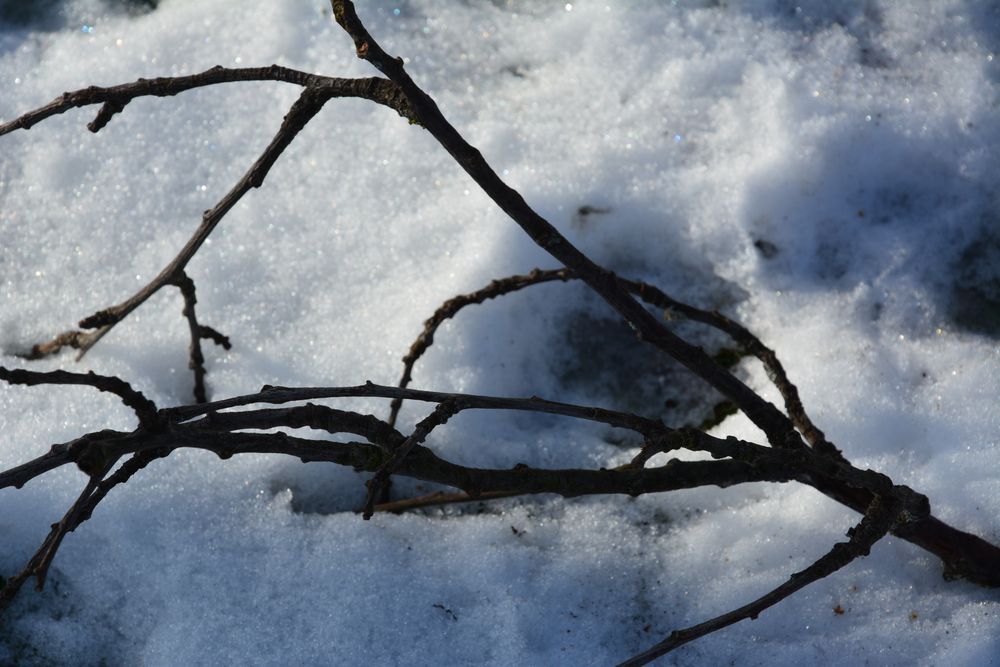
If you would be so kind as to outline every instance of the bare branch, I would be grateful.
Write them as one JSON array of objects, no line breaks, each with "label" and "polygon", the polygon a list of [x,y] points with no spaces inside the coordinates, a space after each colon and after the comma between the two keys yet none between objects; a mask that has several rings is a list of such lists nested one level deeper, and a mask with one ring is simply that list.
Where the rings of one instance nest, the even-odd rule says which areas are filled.
[{"label": "bare branch", "polygon": [[321,108],[329,98],[317,88],[306,88],[290,109],[277,133],[263,153],[234,187],[211,209],[204,213],[201,225],[177,256],[145,287],[121,304],[98,312],[80,321],[79,326],[83,328],[113,327],[165,285],[177,283],[187,264],[215,228],[232,207],[250,190],[261,186],[269,170],[298,133]]},{"label": "bare branch", "polygon": [[[649,283],[617,277],[621,284],[630,292],[649,305],[662,309],[670,320],[674,314],[711,326],[727,334],[747,351],[762,362],[770,378],[783,397],[787,413],[794,424],[815,449],[846,463],[842,454],[811,421],[802,404],[796,387],[789,379],[776,354],[744,327],[715,311],[707,311],[676,300]],[[404,388],[410,384],[415,363],[433,343],[435,334],[439,326],[466,306],[480,303],[535,285],[558,281],[565,282],[579,279],[569,268],[544,270],[536,268],[526,275],[517,275],[495,280],[485,287],[471,293],[454,297],[443,303],[424,324],[424,328],[403,359],[405,369],[397,386]],[[394,399],[390,407],[389,423],[394,425],[402,403],[402,399]]]},{"label": "bare branch", "polygon": [[260,403],[278,404],[299,401],[330,398],[361,397],[397,398],[436,403],[455,400],[461,401],[462,409],[480,409],[526,411],[554,414],[603,423],[640,432],[658,432],[664,428],[662,422],[627,413],[595,407],[588,407],[547,400],[538,397],[522,398],[511,398],[407,389],[378,385],[369,382],[363,385],[343,387],[291,388],[266,385],[257,393],[212,402],[201,405],[178,406],[164,410],[172,419],[182,420],[230,408]]},{"label": "bare branch", "polygon": [[370,62],[400,87],[419,121],[495,203],[511,217],[537,244],[583,280],[626,320],[637,336],[663,350],[734,402],[767,436],[773,446],[781,448],[799,448],[805,446],[789,419],[772,404],[754,392],[737,378],[714,362],[705,352],[675,336],[631,296],[613,273],[595,263],[581,252],[553,226],[530,207],[520,194],[501,179],[476,148],[470,145],[442,114],[435,103],[406,73],[402,59],[388,56],[364,27],[350,0],[332,0],[334,15],[337,21],[353,39],[359,57]]},{"label": "bare branch", "polygon": [[[542,271],[536,268],[526,275],[517,275],[492,281],[488,286],[474,292],[454,297],[444,303],[425,321],[423,330],[403,358],[404,370],[398,386],[405,389],[412,379],[412,371],[415,364],[433,343],[436,331],[443,322],[453,317],[466,306],[481,303],[533,285],[556,281],[565,281],[576,278],[568,269]],[[389,424],[394,426],[402,403],[402,398],[394,398],[390,406]]]},{"label": "bare branch", "polygon": [[0,489],[9,487],[22,488],[27,482],[52,470],[74,461],[71,449],[76,441],[52,445],[49,452],[32,460],[0,473]]},{"label": "bare branch", "polygon": [[[121,379],[59,371],[44,373],[0,368],[0,379],[15,384],[83,384],[114,393],[135,411],[140,423],[134,432],[99,431],[51,448],[49,453],[0,474],[0,488],[18,486],[63,464],[74,463],[89,477],[85,488],[22,571],[0,591],[0,612],[10,604],[23,582],[34,575],[40,589],[65,535],[87,520],[111,490],[127,481],[152,461],[181,448],[203,449],[224,458],[243,453],[274,453],[297,457],[303,462],[327,461],[372,473],[363,515],[430,505],[549,492],[569,497],[597,494],[637,495],[710,485],[724,487],[747,482],[801,482],[864,514],[846,541],[772,591],[744,607],[678,632],[624,664],[641,665],[697,638],[763,612],[806,585],[832,573],[861,556],[889,531],[929,550],[945,560],[946,576],[961,576],[985,585],[1000,586],[1000,549],[932,518],[927,498],[877,472],[853,468],[806,414],[797,390],[774,353],[745,328],[722,315],[678,302],[653,286],[621,278],[590,260],[526,203],[442,115],[435,102],[406,73],[402,59],[387,54],[367,31],[349,0],[332,0],[335,18],[354,41],[357,53],[388,78],[336,79],[276,66],[233,70],[217,67],[196,75],[145,80],[108,88],[93,87],[71,92],[0,127],[0,136],[76,107],[101,105],[89,128],[96,133],[137,97],[174,95],[193,88],[233,81],[280,81],[304,87],[269,144],[245,174],[215,206],[204,213],[200,225],[179,253],[150,283],[123,302],[81,320],[79,326],[90,331],[68,331],[33,347],[27,358],[38,358],[70,346],[83,353],[166,284],[180,288],[190,336],[189,365],[195,375],[195,404],[161,410]],[[197,322],[195,285],[184,269],[219,223],[246,193],[261,186],[279,157],[330,99],[350,96],[372,100],[425,127],[482,189],[540,246],[566,267],[501,279],[480,290],[448,300],[429,318],[404,359],[404,371],[398,387],[377,386],[292,388],[266,386],[258,393],[207,403],[203,337],[229,349],[229,338]],[[627,321],[638,338],[665,351],[735,403],[766,434],[770,447],[731,438],[719,439],[693,429],[670,429],[659,420],[617,411],[531,398],[506,398],[408,389],[415,363],[432,343],[438,326],[464,308],[538,283],[581,279]],[[520,463],[509,469],[482,469],[458,465],[440,457],[424,444],[436,428],[466,409],[531,411],[581,419],[635,431],[644,437],[644,446],[629,464],[612,469],[536,469]],[[787,416],[699,349],[673,334],[640,301],[722,330],[761,361],[783,398]],[[313,404],[237,411],[232,408],[340,397],[379,397],[393,400],[388,424],[375,417]],[[393,474],[459,489],[393,503],[375,504]],[[402,399],[435,403],[433,411],[406,438],[394,428]],[[304,427],[365,438],[368,443],[298,438],[285,432],[247,432]],[[646,467],[654,455],[679,449],[706,452],[717,460],[686,462],[673,459],[658,467]],[[126,455],[128,459],[109,477],[108,473]]]},{"label": "bare branch", "polygon": [[376,498],[381,496],[384,489],[388,483],[390,475],[397,470],[415,446],[423,442],[433,429],[445,423],[463,407],[455,400],[448,400],[438,404],[430,415],[419,423],[412,434],[392,452],[390,456],[378,469],[375,474],[366,484],[368,490],[363,513],[363,518],[367,520],[371,518]]},{"label": "bare branch", "polygon": [[[142,96],[170,96],[193,88],[235,81],[281,81],[304,86],[304,91],[289,111],[275,137],[245,175],[215,207],[205,212],[200,226],[178,255],[149,283],[124,302],[82,319],[77,326],[94,331],[67,331],[46,342],[34,345],[26,358],[35,359],[55,353],[67,345],[78,350],[77,361],[118,323],[167,284],[185,284],[184,268],[228,211],[252,188],[260,187],[271,167],[296,136],[330,99],[342,97],[360,97],[387,106],[412,122],[417,122],[405,97],[393,82],[377,77],[350,79],[326,77],[274,65],[264,68],[227,69],[219,66],[191,76],[147,79],[108,88],[92,87],[64,94],[47,105],[0,126],[0,136],[17,129],[28,129],[39,121],[73,108],[95,104],[104,104],[89,129],[96,132],[133,99]],[[191,366],[195,374],[195,400],[205,401],[203,359],[199,361],[200,345],[198,338],[207,337],[225,346],[229,340],[211,328],[192,329]]]},{"label": "bare branch", "polygon": [[158,409],[155,404],[120,378],[98,375],[92,372],[82,374],[58,370],[47,372],[38,372],[21,369],[8,369],[0,366],[0,379],[12,384],[35,385],[62,384],[90,386],[102,391],[114,394],[135,412],[141,424],[147,427],[153,427],[158,421],[157,415]]},{"label": "bare branch", "polygon": [[760,613],[808,585],[833,573],[860,557],[868,555],[872,546],[888,532],[897,520],[900,507],[890,500],[876,497],[858,525],[848,531],[849,541],[835,544],[830,551],[806,569],[793,574],[788,581],[760,598],[735,610],[686,629],[675,631],[666,639],[650,649],[623,662],[619,667],[637,667],[648,663],[687,643],[745,619],[756,619]]},{"label": "bare branch", "polygon": [[99,477],[91,477],[77,500],[58,523],[52,524],[50,532],[41,546],[22,571],[8,580],[0,591],[0,614],[7,609],[26,580],[31,577],[36,577],[36,590],[42,590],[51,563],[66,533],[72,530],[82,510],[82,506],[86,500],[96,488],[100,481]]},{"label": "bare branch", "polygon": [[195,379],[194,392],[195,402],[200,403],[208,402],[204,382],[204,377],[207,371],[204,366],[204,358],[201,347],[201,338],[209,338],[227,350],[231,348],[229,339],[212,329],[198,325],[195,308],[197,301],[194,282],[189,278],[185,272],[181,271],[175,283],[180,290],[184,300],[183,315],[188,322],[191,341],[189,347],[189,368],[193,371]]},{"label": "bare branch", "polygon": [[251,429],[295,428],[307,427],[324,431],[331,434],[347,433],[363,437],[387,453],[398,449],[405,441],[404,435],[372,415],[365,415],[314,404],[288,408],[255,410],[232,412],[210,412],[204,419],[187,423],[192,427],[206,432]]},{"label": "bare branch", "polygon": [[476,498],[466,493],[450,493],[440,491],[429,494],[387,502],[374,504],[373,512],[400,513],[409,510],[432,506],[476,502],[513,497],[520,494],[512,492],[502,492],[480,493]]},{"label": "bare branch", "polygon": [[706,311],[676,300],[654,286],[641,282],[619,278],[624,286],[646,303],[663,309],[667,315],[678,314],[688,319],[709,325],[727,334],[748,352],[762,362],[769,378],[782,396],[788,416],[803,435],[808,443],[817,450],[837,460],[846,461],[839,449],[827,440],[822,431],[816,427],[806,412],[799,396],[797,388],[789,379],[775,352],[766,346],[745,327],[716,311]]},{"label": "bare branch", "polygon": [[115,486],[125,483],[137,472],[154,460],[169,453],[168,449],[160,450],[151,449],[135,454],[114,473],[102,481],[99,476],[91,476],[84,490],[78,499],[59,523],[53,524],[51,532],[42,545],[22,571],[10,579],[0,591],[0,615],[8,608],[26,579],[32,576],[36,576],[36,590],[42,590],[50,566],[66,534],[73,531],[81,524],[90,519],[95,508]]},{"label": "bare branch", "polygon": [[76,108],[98,104],[102,105],[95,119],[88,126],[89,130],[96,133],[102,128],[133,99],[146,96],[167,97],[196,88],[231,82],[272,81],[289,83],[305,87],[323,88],[328,97],[354,97],[363,98],[391,108],[410,120],[415,120],[395,86],[385,79],[377,78],[346,79],[321,76],[276,65],[266,67],[250,68],[227,68],[216,66],[197,74],[175,77],[141,78],[134,82],[108,87],[91,86],[87,88],[64,93],[46,105],[25,113],[11,121],[0,125],[0,136],[21,129],[27,129],[48,118]]}]

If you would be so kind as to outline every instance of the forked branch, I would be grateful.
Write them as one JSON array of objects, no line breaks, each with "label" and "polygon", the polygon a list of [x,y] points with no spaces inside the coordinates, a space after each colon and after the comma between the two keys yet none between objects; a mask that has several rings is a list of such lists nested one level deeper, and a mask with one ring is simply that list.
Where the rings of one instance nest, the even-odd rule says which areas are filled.
[{"label": "forked branch", "polygon": [[[178,285],[185,297],[185,314],[190,324],[189,306],[193,306],[193,282],[184,272],[185,267],[223,218],[247,192],[262,185],[270,169],[296,136],[330,99],[342,97],[362,98],[387,106],[412,122],[416,121],[406,99],[393,82],[377,77],[350,79],[327,77],[273,65],[265,68],[230,69],[215,67],[196,75],[138,80],[132,83],[107,88],[95,86],[64,94],[49,103],[0,126],[0,136],[18,129],[29,129],[38,122],[77,107],[102,104],[97,116],[87,127],[94,133],[100,130],[134,98],[146,96],[170,96],[198,87],[238,81],[279,81],[303,86],[303,92],[289,110],[272,141],[235,186],[213,207],[203,214],[201,224],[176,257],[147,284],[123,302],[83,318],[77,325],[85,331],[67,331],[46,342],[35,344],[24,357],[35,359],[56,353],[65,346],[78,349],[78,361],[116,325],[166,285]],[[200,338],[209,337],[225,347],[229,340],[213,330],[192,325],[191,368],[195,375],[195,399],[200,402],[206,400],[204,384],[204,360],[200,357]]]},{"label": "forked branch", "polygon": [[[136,413],[140,425],[133,432],[99,431],[52,447],[45,455],[0,473],[0,488],[19,487],[60,466],[74,464],[88,476],[85,488],[21,572],[8,580],[0,594],[0,612],[9,605],[24,582],[33,576],[40,587],[66,534],[88,519],[111,490],[128,481],[152,461],[183,447],[211,451],[224,459],[244,453],[277,453],[309,461],[329,461],[372,474],[364,513],[549,492],[568,497],[598,494],[637,495],[710,485],[724,487],[747,482],[796,482],[809,485],[864,515],[847,542],[835,544],[830,552],[771,592],[746,606],[674,634],[623,664],[641,665],[703,635],[756,615],[802,588],[868,553],[873,544],[891,532],[941,557],[948,577],[963,577],[986,586],[1000,586],[1000,549],[977,537],[954,529],[931,516],[927,498],[877,472],[855,468],[813,423],[775,353],[739,324],[720,314],[681,303],[653,286],[624,279],[591,261],[523,200],[444,117],[433,100],[406,73],[402,59],[387,54],[365,28],[349,0],[332,0],[335,18],[354,41],[358,56],[373,64],[387,78],[336,79],[276,66],[233,70],[217,67],[196,75],[145,80],[108,88],[92,87],[69,93],[0,127],[0,136],[80,106],[101,104],[89,129],[99,131],[138,96],[170,96],[197,87],[237,81],[279,81],[304,87],[269,144],[236,185],[203,217],[196,231],[179,253],[151,282],[123,302],[80,320],[81,331],[69,331],[31,349],[33,359],[70,345],[84,354],[105,334],[165,285],[179,288],[190,335],[189,364],[195,376],[195,404],[160,409],[121,379],[56,371],[45,373],[0,368],[0,379],[15,384],[79,384],[114,393]],[[565,267],[501,279],[480,290],[448,300],[428,321],[404,359],[404,373],[397,388],[368,384],[351,387],[290,388],[266,386],[256,393],[208,403],[202,338],[227,347],[230,340],[197,320],[195,285],[184,269],[223,218],[248,191],[261,186],[279,157],[330,99],[349,96],[370,99],[427,129],[483,190],[540,246]],[[657,418],[537,398],[508,398],[409,389],[414,364],[431,344],[440,324],[466,307],[538,284],[581,279],[623,317],[639,338],[666,352],[736,404],[765,434],[770,446],[670,427]],[[537,412],[600,423],[638,433],[645,444],[629,464],[610,469],[541,469],[519,464],[510,469],[482,469],[455,464],[437,455],[428,444],[454,414],[475,409]],[[787,415],[712,360],[705,352],[674,334],[647,309],[649,305],[721,330],[761,361],[782,396]],[[389,504],[374,504],[392,474],[448,486],[456,490]],[[351,397],[375,397],[393,400],[389,420],[315,404],[284,406],[288,403]],[[394,427],[402,400],[434,403],[433,411],[406,436]],[[651,468],[653,455],[679,451],[707,452],[714,460],[686,462],[674,458]],[[305,439],[284,431],[310,427],[318,437]]]}]

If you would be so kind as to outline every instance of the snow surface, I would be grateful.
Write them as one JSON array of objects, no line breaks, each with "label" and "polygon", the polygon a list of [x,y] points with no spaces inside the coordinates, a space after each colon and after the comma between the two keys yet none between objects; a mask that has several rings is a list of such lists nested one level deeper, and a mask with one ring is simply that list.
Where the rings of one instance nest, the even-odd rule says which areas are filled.
[{"label": "snow surface", "polygon": [[[733,313],[779,352],[814,419],[857,465],[873,467],[929,495],[938,518],[1000,542],[1000,209],[996,191],[1000,162],[1000,11],[988,0],[874,1],[589,2],[412,0],[358,5],[372,33],[438,101],[445,114],[527,200],[597,261],[695,303]],[[668,633],[752,600],[825,552],[857,518],[849,510],[800,485],[753,485],[642,497],[565,500],[547,496],[361,520],[362,479],[350,470],[270,456],[217,457],[180,451],[118,488],[61,548],[44,593],[26,586],[0,628],[0,663],[22,665],[610,664],[648,647]],[[263,383],[306,386],[396,382],[403,353],[437,304],[505,275],[554,266],[475,186],[425,132],[380,106],[349,99],[330,103],[279,161],[265,183],[233,210],[188,268],[199,288],[199,319],[233,337],[233,350],[207,349],[210,392],[218,398],[255,391]],[[3,366],[26,365],[13,354],[124,298],[157,273],[266,144],[298,91],[286,84],[249,82],[134,102],[96,136],[85,130],[96,109],[76,110],[0,140],[0,344]],[[322,2],[168,1],[139,16],[98,2],[64,4],[45,24],[0,26],[0,118],[8,120],[68,90],[230,66],[280,64],[331,75],[371,75]],[[939,561],[906,542],[886,538],[867,557],[761,615],[682,649],[662,662],[677,665],[1000,665],[1000,594],[941,578]],[[629,344],[607,309],[578,285],[549,285],[470,309],[445,326],[414,374],[419,388],[523,396],[534,394],[659,414],[683,424],[716,400],[663,360]],[[547,417],[465,413],[434,433],[428,445],[456,462],[488,466],[611,466],[628,460],[636,444],[603,429]],[[119,374],[163,407],[191,400],[180,296],[163,291],[119,326],[78,365],[69,353],[30,366]],[[91,430],[132,428],[134,418],[115,399],[83,387],[0,387],[0,468],[6,469]],[[66,468],[0,494],[0,574],[17,573],[85,484],[78,470]],[[756,390],[777,401],[760,367],[745,361],[739,371]],[[745,418],[730,417],[714,432],[761,440]],[[336,405],[386,415],[385,401],[353,400]],[[406,406],[404,427],[426,415],[427,406]],[[399,494],[427,491],[410,482]]]}]

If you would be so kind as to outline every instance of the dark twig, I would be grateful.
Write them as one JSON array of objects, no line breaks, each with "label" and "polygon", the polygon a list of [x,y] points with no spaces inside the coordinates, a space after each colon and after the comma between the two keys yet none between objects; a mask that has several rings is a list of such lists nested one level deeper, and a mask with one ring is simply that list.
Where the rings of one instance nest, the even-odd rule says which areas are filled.
[{"label": "dark twig", "polygon": [[97,487],[100,482],[100,477],[90,477],[84,489],[77,500],[58,523],[52,524],[50,532],[39,549],[33,556],[22,571],[10,578],[0,590],[0,614],[7,609],[26,580],[31,577],[36,577],[36,590],[42,590],[51,563],[66,533],[70,531],[77,525],[77,521],[85,502]]},{"label": "dark twig", "polygon": [[209,432],[249,429],[298,428],[313,428],[332,434],[346,433],[363,437],[386,453],[398,450],[407,439],[395,429],[372,415],[365,415],[314,404],[286,408],[254,410],[234,412],[211,412],[204,419],[187,423],[193,428]]},{"label": "dark twig", "polygon": [[[674,299],[658,288],[647,283],[623,278],[619,276],[618,280],[627,290],[648,304],[663,310],[669,320],[678,315],[713,327],[725,333],[763,364],[768,376],[782,395],[787,413],[794,424],[815,449],[841,461],[847,462],[841,453],[814,424],[805,411],[796,386],[792,383],[774,351],[767,347],[746,328],[716,311],[706,311]],[[525,275],[517,275],[495,280],[485,287],[471,293],[455,297],[442,304],[424,324],[424,328],[403,358],[404,370],[398,386],[404,389],[412,379],[412,371],[417,361],[433,343],[436,331],[443,322],[453,317],[466,306],[477,304],[535,285],[558,281],[565,282],[579,279],[569,268],[542,270],[537,268]],[[394,424],[402,403],[402,399],[394,399],[391,405],[389,423]]]},{"label": "dark twig", "polygon": [[153,427],[157,422],[157,408],[155,404],[120,378],[98,375],[92,372],[82,374],[58,370],[46,372],[38,372],[21,369],[8,369],[0,366],[0,379],[12,384],[34,385],[61,384],[90,386],[102,391],[111,393],[117,396],[134,411],[141,424],[147,427]]},{"label": "dark twig", "polygon": [[[516,275],[501,279],[494,280],[487,286],[469,294],[459,295],[444,302],[424,323],[424,328],[403,358],[404,368],[398,387],[406,388],[412,379],[412,371],[416,362],[433,343],[436,331],[443,322],[453,317],[466,306],[481,303],[533,285],[556,281],[566,281],[574,278],[571,271],[564,269],[544,271],[536,268],[526,275]],[[394,426],[402,403],[402,398],[394,398],[391,403],[388,423]]]},{"label": "dark twig", "polygon": [[260,403],[274,404],[331,398],[360,397],[397,398],[435,403],[458,401],[463,409],[505,410],[539,412],[598,422],[643,433],[658,432],[664,428],[662,422],[628,413],[595,407],[582,406],[543,399],[538,397],[522,398],[512,398],[408,389],[379,385],[369,382],[363,385],[343,387],[290,388],[266,385],[257,393],[220,400],[200,405],[180,406],[163,410],[171,419],[181,421],[221,410]]},{"label": "dark twig", "polygon": [[[568,269],[544,272],[537,268],[525,276],[513,276],[491,282],[487,287],[470,294],[460,295],[446,301],[424,324],[424,329],[411,346],[407,354],[403,357],[404,371],[398,384],[399,388],[407,388],[412,378],[412,371],[416,362],[432,344],[437,328],[445,321],[454,316],[465,306],[482,303],[486,300],[498,297],[531,285],[556,280],[566,280],[564,276],[571,275]],[[403,400],[395,397],[390,404],[389,425],[395,426]],[[389,502],[389,494],[391,487],[391,478],[386,478],[381,485],[379,504],[383,505]]]},{"label": "dark twig", "polygon": [[475,497],[463,492],[459,493],[451,493],[439,491],[424,495],[375,504],[373,508],[374,512],[400,513],[406,511],[426,507],[482,501],[514,497],[522,494],[514,492],[499,492],[481,493]]},{"label": "dark twig", "polygon": [[58,524],[53,524],[51,532],[42,545],[23,570],[9,580],[0,592],[0,615],[8,608],[26,579],[32,576],[36,576],[36,590],[42,590],[48,571],[65,535],[73,531],[81,524],[90,519],[94,510],[112,488],[127,481],[150,462],[167,454],[169,450],[160,450],[150,449],[135,454],[121,466],[114,474],[102,480],[97,476],[91,476],[86,487],[76,502]]},{"label": "dark twig", "polygon": [[[149,283],[124,302],[96,313],[80,321],[79,326],[84,329],[95,329],[91,332],[64,333],[60,337],[70,337],[79,351],[78,360],[113,327],[166,285],[181,282],[186,265],[231,208],[251,189],[261,186],[267,173],[284,150],[331,96],[331,92],[320,87],[307,87],[285,117],[277,133],[269,145],[242,178],[216,206],[203,214],[202,223],[177,256]],[[60,348],[50,343],[44,345],[55,351]],[[196,392],[199,379],[196,368]]]},{"label": "dark twig", "polygon": [[829,552],[804,570],[793,574],[789,580],[765,595],[750,603],[732,611],[686,629],[674,631],[669,637],[650,649],[623,662],[619,667],[637,667],[648,663],[687,643],[745,619],[756,619],[760,613],[808,585],[833,573],[860,557],[868,555],[872,546],[888,532],[898,520],[899,507],[893,501],[876,497],[860,522],[848,532],[849,541],[835,544]]},{"label": "dark twig", "polygon": [[290,83],[304,87],[324,88],[329,97],[359,97],[389,107],[410,120],[416,120],[396,86],[385,79],[375,77],[351,79],[329,77],[308,73],[277,65],[267,67],[249,68],[226,68],[217,66],[193,75],[147,79],[141,78],[134,82],[108,87],[94,86],[62,94],[46,105],[25,113],[13,120],[0,125],[0,136],[21,129],[29,129],[37,123],[75,108],[99,104],[103,105],[94,121],[87,126],[90,131],[97,132],[104,127],[111,118],[135,98],[151,96],[164,97],[171,96],[196,88],[231,82],[270,81]]},{"label": "dark twig", "polygon": [[74,461],[72,449],[79,439],[69,443],[53,444],[47,453],[32,460],[0,473],[0,489],[11,487],[20,489],[29,481],[50,471]]},{"label": "dark twig", "polygon": [[90,519],[94,510],[113,488],[127,482],[137,473],[153,461],[168,455],[171,449],[167,447],[146,449],[134,454],[127,460],[112,474],[100,482],[83,505],[75,523],[69,530],[73,530],[82,523]]},{"label": "dark twig", "polygon": [[204,358],[201,347],[201,338],[208,338],[227,350],[231,348],[230,340],[213,329],[199,325],[196,315],[195,307],[197,302],[195,286],[193,280],[182,270],[175,281],[184,299],[183,314],[189,325],[190,336],[191,340],[189,347],[189,368],[193,371],[195,380],[194,389],[194,396],[197,403],[207,403],[207,397],[204,382],[206,371],[204,364]]},{"label": "dark twig", "polygon": [[[512,399],[422,391],[368,384],[355,387],[337,388],[296,388],[266,387],[259,393],[218,401],[204,405],[184,406],[164,410],[173,419],[187,419],[214,411],[257,403],[277,403],[354,396],[363,396],[439,402],[458,396],[471,408],[494,409],[530,410],[591,420],[633,430],[643,434],[660,432],[663,426],[660,422],[613,411],[530,399]],[[931,515],[898,529],[894,534],[929,551],[943,560],[948,576],[964,578],[992,588],[1000,585],[1000,548],[976,536],[959,530],[940,521]],[[810,483],[823,493],[858,512],[864,512],[872,500],[871,491],[823,476],[814,477]]]},{"label": "dark twig", "polygon": [[432,413],[418,424],[412,434],[392,452],[388,459],[381,465],[374,475],[366,484],[368,490],[363,512],[363,518],[367,520],[372,517],[375,499],[381,496],[383,488],[388,482],[390,475],[397,470],[403,461],[416,445],[421,444],[435,428],[446,423],[450,418],[463,408],[457,400],[447,400],[438,404]]},{"label": "dark twig", "polygon": [[667,329],[630,295],[613,273],[595,263],[580,251],[553,226],[530,207],[519,193],[506,184],[486,161],[478,150],[469,144],[441,113],[433,99],[418,86],[404,69],[403,60],[387,54],[362,24],[351,0],[332,0],[335,19],[353,39],[358,57],[368,61],[399,86],[418,120],[494,202],[512,218],[539,246],[576,274],[622,316],[638,337],[663,350],[734,402],[766,435],[773,446],[781,448],[799,448],[805,446],[790,420],[772,404],[754,392],[735,376],[719,366],[702,350],[680,339]]},{"label": "dark twig", "polygon": [[285,117],[280,128],[266,149],[239,181],[214,207],[203,214],[202,223],[181,251],[152,281],[131,297],[122,303],[98,312],[80,321],[79,325],[83,328],[113,327],[165,285],[175,284],[179,281],[186,265],[226,214],[247,192],[262,185],[267,174],[278,158],[311,118],[315,116],[330,97],[320,88],[307,87]]},{"label": "dark twig", "polygon": [[[260,188],[269,170],[298,133],[330,99],[342,97],[359,97],[387,106],[412,122],[417,122],[405,97],[395,83],[378,77],[351,79],[326,77],[274,65],[263,68],[230,69],[218,67],[190,76],[140,79],[135,82],[107,88],[94,86],[61,95],[50,103],[0,126],[0,136],[18,129],[29,129],[38,122],[77,107],[103,103],[94,121],[87,127],[96,133],[134,98],[145,96],[170,96],[193,88],[235,81],[280,81],[304,86],[304,91],[289,111],[275,137],[245,175],[215,207],[205,212],[200,226],[178,255],[149,283],[125,301],[82,319],[77,326],[94,331],[67,331],[48,341],[34,345],[26,358],[35,359],[54,353],[67,346],[78,349],[78,361],[110,330],[165,285],[182,283],[184,268],[228,211],[252,188]],[[195,400],[205,401],[203,382],[204,365],[194,357],[201,347],[196,342],[192,344],[191,363],[195,376]],[[206,327],[191,335],[211,338],[221,344],[225,337]]]},{"label": "dark twig", "polygon": [[774,351],[763,344],[761,340],[740,324],[716,311],[706,311],[676,300],[654,286],[638,281],[620,279],[627,289],[648,304],[663,309],[667,315],[678,314],[688,319],[711,326],[727,334],[750,354],[762,363],[769,378],[781,394],[789,417],[811,446],[821,453],[841,461],[846,461],[839,449],[827,440],[822,431],[816,427],[806,412],[799,396],[797,387],[790,381],[784,368]]}]

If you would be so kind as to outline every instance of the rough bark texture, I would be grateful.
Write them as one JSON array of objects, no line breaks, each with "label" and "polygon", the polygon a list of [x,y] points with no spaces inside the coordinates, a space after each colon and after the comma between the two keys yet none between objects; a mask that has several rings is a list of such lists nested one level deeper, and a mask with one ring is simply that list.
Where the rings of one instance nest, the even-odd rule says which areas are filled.
[{"label": "rough bark texture", "polygon": [[[846,542],[836,543],[825,556],[758,600],[693,627],[678,631],[622,664],[643,665],[695,639],[760,613],[812,582],[829,575],[867,552],[883,536],[892,533],[940,557],[946,578],[962,578],[985,586],[1000,587],[1000,548],[933,518],[927,498],[879,473],[856,468],[811,420],[775,352],[742,326],[721,314],[679,302],[654,286],[622,278],[591,261],[527,204],[444,117],[431,97],[410,78],[401,59],[387,54],[369,33],[349,0],[332,0],[335,19],[353,39],[358,55],[385,76],[342,80],[276,66],[241,69],[214,68],[192,76],[144,79],[114,87],[91,87],[61,95],[48,104],[0,126],[0,135],[23,129],[75,107],[101,105],[89,129],[97,132],[139,96],[172,96],[197,87],[244,81],[275,81],[303,87],[268,146],[230,191],[205,214],[191,239],[151,282],[119,304],[105,308],[80,321],[79,328],[35,345],[25,357],[33,360],[72,346],[82,355],[112,328],[164,286],[178,287],[184,299],[183,315],[190,331],[189,364],[194,376],[194,403],[160,409],[121,378],[57,371],[45,373],[0,367],[0,380],[21,385],[76,384],[112,393],[134,411],[138,423],[134,432],[98,431],[52,447],[47,454],[0,473],[0,488],[17,487],[56,468],[73,463],[87,476],[82,492],[20,572],[8,578],[0,594],[0,612],[7,608],[25,581],[33,577],[40,588],[64,537],[86,521],[112,488],[128,482],[153,461],[181,448],[208,449],[224,459],[243,453],[279,453],[309,461],[327,461],[370,472],[364,518],[376,511],[400,511],[430,505],[549,493],[569,497],[600,494],[640,495],[710,485],[725,487],[748,482],[799,483],[809,485],[863,515]],[[261,187],[275,162],[328,101],[341,97],[359,97],[392,108],[408,121],[424,127],[509,217],[562,267],[499,279],[480,290],[447,300],[430,318],[404,358],[403,374],[396,388],[369,384],[351,387],[286,388],[266,386],[256,393],[209,402],[202,338],[229,349],[230,339],[197,320],[195,285],[184,269],[225,216],[250,189]],[[581,280],[618,312],[639,339],[665,352],[732,401],[766,434],[768,445],[712,437],[695,429],[675,429],[652,417],[531,397],[511,398],[411,390],[413,367],[433,342],[438,327],[463,309],[540,284]],[[440,458],[427,444],[451,417],[465,410],[532,411],[597,422],[636,432],[645,444],[629,464],[612,469],[538,469],[521,464],[505,470],[466,467]],[[649,311],[648,306],[718,329],[762,363],[782,398],[784,411],[760,396],[699,348],[680,338]],[[394,474],[450,486],[458,491],[378,503]],[[373,396],[392,400],[388,420],[302,401]],[[435,406],[409,435],[396,430],[396,418],[403,400],[427,402]],[[654,455],[682,449],[709,453],[714,460],[646,466]],[[305,428],[362,439],[344,442],[246,430]]]}]

